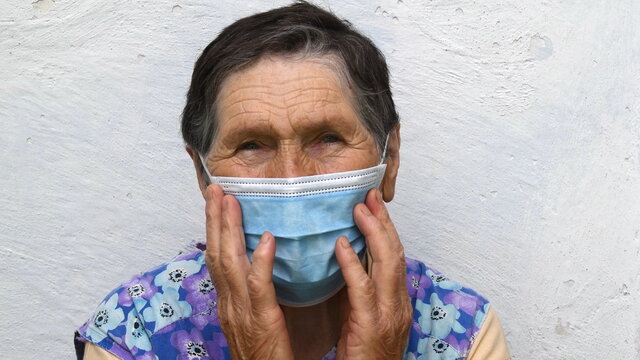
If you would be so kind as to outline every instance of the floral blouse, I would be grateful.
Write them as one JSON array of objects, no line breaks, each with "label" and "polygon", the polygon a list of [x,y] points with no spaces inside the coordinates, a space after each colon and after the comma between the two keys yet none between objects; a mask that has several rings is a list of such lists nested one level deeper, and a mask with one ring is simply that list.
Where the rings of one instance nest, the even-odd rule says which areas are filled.
[{"label": "floral blouse", "polygon": [[[189,360],[232,359],[217,316],[217,295],[204,261],[204,253],[199,249],[191,253],[182,255],[148,272],[134,277],[109,293],[98,307],[89,320],[76,331],[75,342],[78,359],[82,359],[84,351],[84,342],[92,342],[124,360],[135,359],[166,359]],[[404,359],[445,360],[465,359],[482,325],[490,305],[485,299],[472,290],[464,287],[418,261],[407,258],[407,287],[413,309],[413,320]],[[335,347],[322,360],[332,360],[336,358]]]}]

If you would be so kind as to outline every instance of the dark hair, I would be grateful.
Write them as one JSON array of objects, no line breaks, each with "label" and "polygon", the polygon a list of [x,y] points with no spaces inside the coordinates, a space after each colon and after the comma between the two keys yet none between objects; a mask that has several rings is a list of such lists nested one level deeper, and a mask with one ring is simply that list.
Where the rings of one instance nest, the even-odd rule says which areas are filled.
[{"label": "dark hair", "polygon": [[355,30],[348,21],[337,18],[334,14],[304,1],[299,1],[294,4],[243,18],[226,27],[204,50],[196,62],[182,117],[182,136],[187,145],[202,154],[206,154],[215,138],[217,129],[216,99],[224,80],[234,73],[256,62],[265,55],[306,55],[334,57],[341,68],[337,71],[343,74],[352,90],[353,102],[360,119],[375,139],[380,152],[383,148],[386,136],[399,121],[390,89],[388,69],[383,55],[369,39]]}]

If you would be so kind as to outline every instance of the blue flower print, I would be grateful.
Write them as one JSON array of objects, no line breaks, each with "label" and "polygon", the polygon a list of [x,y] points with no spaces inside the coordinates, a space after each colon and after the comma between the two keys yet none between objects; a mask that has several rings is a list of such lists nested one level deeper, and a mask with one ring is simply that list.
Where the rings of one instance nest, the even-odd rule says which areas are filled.
[{"label": "blue flower print", "polygon": [[110,298],[99,305],[87,329],[86,334],[93,342],[97,343],[101,341],[107,336],[107,332],[112,330],[119,326],[124,319],[124,314],[122,309],[118,305],[118,294],[113,294]]},{"label": "blue flower print", "polygon": [[484,321],[487,312],[488,312],[490,305],[491,304],[488,303],[484,304],[482,312],[480,309],[477,311],[474,317],[474,325],[478,328],[480,328]]},{"label": "blue flower print", "polygon": [[171,288],[178,289],[181,285],[183,280],[189,276],[199,272],[203,266],[194,260],[184,260],[175,262],[169,263],[165,270],[157,275],[153,283],[157,286],[161,286],[164,288]]},{"label": "blue flower print", "polygon": [[448,343],[442,340],[431,337],[421,339],[418,343],[418,347],[423,353],[419,356],[417,360],[455,360],[459,358],[459,352],[448,344]]},{"label": "blue flower print", "polygon": [[434,285],[442,289],[451,290],[458,290],[463,289],[461,285],[449,279],[442,274],[434,272],[428,269],[426,272],[431,279]]},{"label": "blue flower print", "polygon": [[143,322],[138,318],[135,311],[131,311],[128,316],[126,328],[125,341],[126,344],[129,349],[135,348],[144,350],[146,351],[151,350],[151,344],[150,339],[151,335],[144,326]]},{"label": "blue flower print", "polygon": [[143,311],[143,318],[148,322],[155,322],[153,331],[154,333],[168,325],[180,319],[190,317],[192,313],[192,307],[185,301],[180,301],[178,291],[173,288],[170,287],[164,288],[164,292],[158,292],[150,300],[150,306]]},{"label": "blue flower print", "polygon": [[436,293],[432,293],[430,299],[430,304],[426,304],[418,299],[416,303],[416,310],[419,310],[421,315],[418,320],[419,324],[423,331],[438,339],[443,339],[452,331],[459,333],[464,333],[466,329],[456,320],[460,317],[460,313],[453,304],[444,305]]},{"label": "blue flower print", "polygon": [[416,355],[415,353],[411,352],[406,352],[403,357],[403,360],[417,360]]}]

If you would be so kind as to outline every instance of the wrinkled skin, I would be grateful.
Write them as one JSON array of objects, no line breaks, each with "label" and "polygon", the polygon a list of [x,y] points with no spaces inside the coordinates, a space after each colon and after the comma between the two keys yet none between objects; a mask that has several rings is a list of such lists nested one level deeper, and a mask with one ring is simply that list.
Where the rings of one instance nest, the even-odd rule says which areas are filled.
[{"label": "wrinkled skin", "polygon": [[[354,207],[354,220],[365,238],[373,262],[369,275],[345,238],[336,239],[335,252],[346,282],[346,287],[325,303],[305,308],[290,308],[278,305],[271,277],[276,246],[273,236],[265,231],[250,263],[246,255],[240,205],[233,196],[224,194],[219,186],[211,185],[206,189],[201,177],[200,162],[196,153],[187,147],[197,171],[201,189],[206,200],[207,238],[206,262],[218,293],[218,315],[234,359],[307,359],[320,358],[337,342],[339,359],[400,359],[407,340],[412,311],[406,289],[404,252],[396,231],[384,205],[393,198],[399,160],[399,132],[397,127],[390,135],[385,177],[380,188],[368,192],[365,202]],[[229,77],[223,86],[218,100],[220,121],[217,138],[206,160],[206,165],[213,175],[243,177],[295,177],[360,169],[377,165],[379,157],[373,138],[358,119],[352,105],[349,90],[342,87],[331,66],[310,60],[294,61],[281,58],[264,58],[256,64]]]}]

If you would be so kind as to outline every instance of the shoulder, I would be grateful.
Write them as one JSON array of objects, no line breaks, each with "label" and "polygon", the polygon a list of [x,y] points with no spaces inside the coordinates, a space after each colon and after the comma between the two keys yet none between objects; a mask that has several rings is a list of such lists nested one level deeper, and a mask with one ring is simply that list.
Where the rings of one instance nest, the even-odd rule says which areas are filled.
[{"label": "shoulder", "polygon": [[483,325],[487,313],[490,307],[489,301],[473,290],[462,285],[434,269],[417,260],[407,258],[407,286],[413,309],[413,323],[407,349],[407,358],[425,359],[465,359],[479,331]]},{"label": "shoulder", "polygon": [[109,351],[120,358],[127,359],[147,354],[151,360],[158,354],[193,352],[193,356],[213,351],[218,351],[224,343],[224,337],[218,339],[219,344],[205,344],[203,334],[208,334],[210,339],[216,334],[222,335],[216,315],[217,297],[204,260],[204,255],[200,250],[181,255],[151,270],[133,277],[108,293],[89,320],[76,332],[76,343],[91,342]]}]

